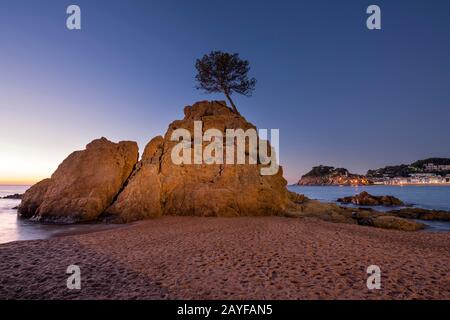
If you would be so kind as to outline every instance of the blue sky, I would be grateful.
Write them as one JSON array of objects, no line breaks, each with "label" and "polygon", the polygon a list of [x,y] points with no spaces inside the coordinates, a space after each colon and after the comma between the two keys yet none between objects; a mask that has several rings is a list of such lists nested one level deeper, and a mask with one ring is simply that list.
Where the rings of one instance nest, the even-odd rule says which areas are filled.
[{"label": "blue sky", "polygon": [[[195,59],[212,50],[237,52],[251,63],[251,73],[258,81],[253,97],[233,97],[241,113],[260,128],[280,128],[280,157],[288,182],[294,182],[313,165],[321,164],[345,167],[357,173],[390,164],[406,163],[432,156],[450,157],[450,1],[305,1],[203,0],[185,1],[27,0],[1,0],[0,8],[0,182],[31,182],[48,176],[71,151],[83,148],[92,139],[104,136],[112,140],[138,140],[141,150],[152,137],[164,133],[170,122],[183,117],[183,107],[199,100],[222,99],[220,95],[206,95],[195,89]],[[69,31],[66,27],[66,7],[71,4],[80,5],[82,12],[82,31]],[[366,7],[376,3],[382,11],[382,30],[371,31],[366,28]]]}]

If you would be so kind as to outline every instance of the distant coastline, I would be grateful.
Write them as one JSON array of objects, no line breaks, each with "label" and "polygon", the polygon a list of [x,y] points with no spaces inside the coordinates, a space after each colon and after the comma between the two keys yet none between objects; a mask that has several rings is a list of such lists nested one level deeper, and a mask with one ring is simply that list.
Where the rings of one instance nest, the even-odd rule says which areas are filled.
[{"label": "distant coastline", "polygon": [[387,186],[385,187],[393,186],[397,186],[395,187],[402,186],[437,186],[450,187],[450,183],[404,183],[400,184],[373,184],[373,186]]},{"label": "distant coastline", "polygon": [[[381,186],[390,187],[390,186],[394,187],[409,186],[437,186],[450,187],[450,183],[404,183],[400,184],[386,183],[371,183],[373,184],[362,185],[358,185],[356,184],[352,185],[338,184],[334,185],[330,184],[326,185],[314,184],[308,185],[306,186],[315,187],[346,187],[351,186],[349,187],[368,186],[374,186],[372,187]],[[288,186],[302,186],[297,183],[293,183]]]},{"label": "distant coastline", "polygon": [[[427,184],[423,183],[419,183],[413,184],[415,183],[395,184],[388,184],[372,183],[374,184],[364,185],[345,185],[341,184],[337,185],[306,185],[309,187],[363,187],[361,186],[368,187],[393,187],[412,186],[416,186],[420,187],[421,186],[425,187],[429,186],[444,187],[450,187],[450,183],[429,183]],[[292,183],[294,184],[290,184],[287,186],[303,186],[296,183]]]},{"label": "distant coastline", "polygon": [[345,186],[352,185],[352,186],[373,185],[434,185],[450,186],[450,158],[427,158],[429,159],[420,160],[408,165],[388,166],[374,170],[368,170],[365,176],[351,173],[347,169],[321,165],[314,167],[307,173],[300,178],[296,185],[338,186],[341,185]]}]

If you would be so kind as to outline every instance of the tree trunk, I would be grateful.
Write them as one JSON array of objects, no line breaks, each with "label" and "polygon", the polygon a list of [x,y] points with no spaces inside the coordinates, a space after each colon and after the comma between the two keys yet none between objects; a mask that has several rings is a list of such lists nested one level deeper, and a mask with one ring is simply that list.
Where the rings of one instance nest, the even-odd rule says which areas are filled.
[{"label": "tree trunk", "polygon": [[226,92],[224,92],[224,93],[226,97],[230,103],[235,114],[236,113],[237,115],[241,115],[240,114],[237,109],[233,101],[232,100],[230,95]]}]

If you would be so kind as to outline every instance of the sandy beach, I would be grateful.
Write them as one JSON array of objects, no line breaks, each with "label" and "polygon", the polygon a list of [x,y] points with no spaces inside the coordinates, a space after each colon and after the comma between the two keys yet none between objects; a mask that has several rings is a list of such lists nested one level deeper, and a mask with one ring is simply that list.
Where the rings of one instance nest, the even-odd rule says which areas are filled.
[{"label": "sandy beach", "polygon": [[[450,234],[444,233],[390,231],[361,226],[329,223],[309,218],[297,219],[275,217],[253,218],[217,218],[165,217],[132,224],[119,229],[33,241],[16,242],[0,245],[0,299],[7,299],[380,299],[450,299]],[[366,267],[373,264],[380,266],[382,273],[382,290],[368,290],[366,286]],[[82,288],[79,292],[68,290],[66,269],[71,263],[81,267]]]}]

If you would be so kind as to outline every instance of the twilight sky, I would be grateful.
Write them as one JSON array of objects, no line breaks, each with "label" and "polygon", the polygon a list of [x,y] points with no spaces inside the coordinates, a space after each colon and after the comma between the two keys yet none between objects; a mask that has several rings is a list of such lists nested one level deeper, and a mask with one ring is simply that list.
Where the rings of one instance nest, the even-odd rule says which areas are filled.
[{"label": "twilight sky", "polygon": [[[126,140],[138,141],[141,151],[151,138],[165,132],[170,122],[183,117],[183,107],[199,100],[223,98],[219,95],[206,95],[194,89],[195,59],[212,50],[237,52],[251,63],[251,73],[258,81],[254,96],[250,98],[235,96],[235,102],[243,115],[260,128],[280,128],[281,159],[288,182],[294,182],[314,165],[322,164],[345,167],[357,173],[391,164],[409,163],[419,159],[434,156],[450,157],[450,1],[397,1],[364,0],[320,1],[195,0],[191,1],[87,0],[1,0],[0,9],[0,183],[30,183],[49,176],[70,152],[83,148],[92,139],[104,136],[113,141]],[[66,7],[77,3],[82,9],[82,31],[69,31],[66,27]],[[366,7],[372,4],[380,5],[382,12],[382,31],[371,31],[366,28]]]}]

